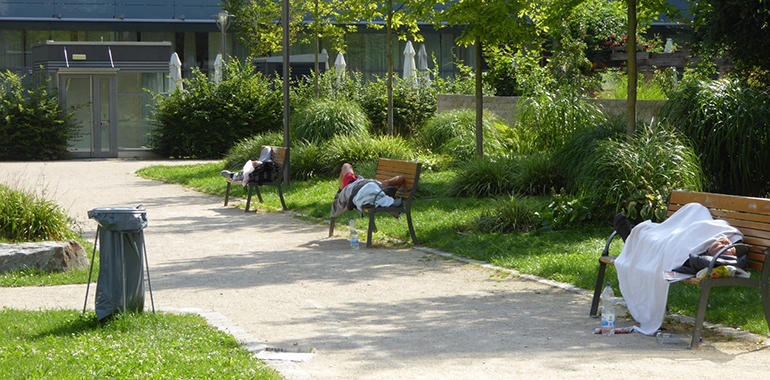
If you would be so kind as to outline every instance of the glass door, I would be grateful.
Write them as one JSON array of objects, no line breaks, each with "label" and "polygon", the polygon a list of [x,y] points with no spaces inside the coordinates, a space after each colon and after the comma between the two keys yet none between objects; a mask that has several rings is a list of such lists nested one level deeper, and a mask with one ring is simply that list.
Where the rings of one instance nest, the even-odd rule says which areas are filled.
[{"label": "glass door", "polygon": [[61,74],[59,78],[59,90],[63,108],[67,110],[75,110],[74,119],[79,125],[79,136],[71,142],[70,151],[77,157],[117,157],[117,96],[116,75],[74,74]]}]

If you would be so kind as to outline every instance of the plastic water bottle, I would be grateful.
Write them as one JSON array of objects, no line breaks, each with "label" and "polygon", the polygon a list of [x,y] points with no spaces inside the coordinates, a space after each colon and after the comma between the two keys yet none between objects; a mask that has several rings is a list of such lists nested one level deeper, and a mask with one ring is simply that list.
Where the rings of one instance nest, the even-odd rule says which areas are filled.
[{"label": "plastic water bottle", "polygon": [[351,249],[354,250],[359,250],[359,241],[357,233],[355,226],[355,223],[354,218],[351,217],[349,221],[350,241]]},{"label": "plastic water bottle", "polygon": [[614,293],[609,283],[607,283],[604,290],[601,294],[602,311],[601,314],[601,333],[605,336],[613,336],[615,333],[615,321],[614,298]]}]

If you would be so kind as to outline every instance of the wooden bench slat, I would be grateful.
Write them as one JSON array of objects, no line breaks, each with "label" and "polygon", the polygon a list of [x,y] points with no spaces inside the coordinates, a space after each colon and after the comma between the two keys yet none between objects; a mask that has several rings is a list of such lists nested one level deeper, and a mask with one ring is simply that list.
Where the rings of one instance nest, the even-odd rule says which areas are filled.
[{"label": "wooden bench slat", "polygon": [[701,193],[680,191],[676,191],[671,194],[669,204],[679,204],[683,205],[687,203],[697,202],[709,208],[724,209],[759,214],[770,215],[770,199],[707,193]]},{"label": "wooden bench slat", "polygon": [[[736,220],[761,223],[766,229],[770,230],[770,225],[766,225],[770,222],[770,216],[762,214],[758,214],[742,212],[735,212],[731,211],[710,209],[711,214],[715,219]],[[670,205],[666,216],[670,216],[676,211],[680,209],[684,205]]]}]

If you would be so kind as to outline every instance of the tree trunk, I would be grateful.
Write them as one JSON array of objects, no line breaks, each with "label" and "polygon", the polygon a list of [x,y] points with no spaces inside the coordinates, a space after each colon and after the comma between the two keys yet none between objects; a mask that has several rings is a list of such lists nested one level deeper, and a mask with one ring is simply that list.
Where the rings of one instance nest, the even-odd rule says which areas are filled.
[{"label": "tree trunk", "polygon": [[636,112],[637,90],[637,68],[636,45],[636,31],[637,27],[636,8],[636,0],[628,0],[628,36],[626,44],[628,66],[627,101],[627,122],[626,131],[629,136],[634,135],[636,127]]},{"label": "tree trunk", "polygon": [[387,131],[389,136],[394,135],[393,110],[393,70],[392,47],[392,20],[393,16],[392,5],[392,1],[388,1],[388,10],[389,12],[387,18],[387,40],[386,44],[388,71],[388,80],[387,95],[388,99],[387,116]]},{"label": "tree trunk", "polygon": [[314,61],[314,89],[315,99],[319,98],[319,49],[320,45],[319,40],[319,33],[318,16],[319,8],[318,1],[320,0],[315,0],[314,27],[315,52]]},{"label": "tree trunk", "polygon": [[[284,137],[283,141],[284,147],[288,149],[290,146],[290,130],[289,126],[290,116],[290,108],[289,104],[290,100],[289,89],[290,60],[289,49],[290,42],[289,17],[290,12],[289,5],[290,0],[283,0],[282,5],[283,45],[283,96],[284,116],[283,121]],[[285,162],[287,175],[284,178],[284,185],[288,186],[290,176],[287,174],[290,173],[289,158],[287,156]]]},{"label": "tree trunk", "polygon": [[482,71],[481,67],[482,55],[482,49],[480,37],[476,37],[475,45],[476,47],[476,74],[475,78],[476,82],[475,100],[476,106],[476,150],[478,158],[483,156],[483,103],[482,80]]}]

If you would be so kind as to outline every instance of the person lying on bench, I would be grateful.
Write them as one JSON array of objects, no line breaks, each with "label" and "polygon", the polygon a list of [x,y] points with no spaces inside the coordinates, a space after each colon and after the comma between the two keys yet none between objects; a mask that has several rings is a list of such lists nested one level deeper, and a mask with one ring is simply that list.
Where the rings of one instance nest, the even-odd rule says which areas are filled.
[{"label": "person lying on bench", "polygon": [[688,203],[660,224],[648,220],[632,227],[625,217],[620,215],[615,218],[614,226],[625,243],[621,252],[615,261],[620,290],[634,319],[641,325],[635,330],[650,336],[660,328],[664,318],[669,285],[664,276],[664,272],[669,271],[694,257],[696,261],[705,253],[723,248],[730,244],[740,242],[743,237],[740,231],[723,220],[714,220],[708,208],[698,203]]},{"label": "person lying on bench", "polygon": [[[382,182],[371,179],[366,179],[360,176],[356,176],[353,170],[352,165],[345,162],[342,166],[339,177],[338,190],[332,203],[330,217],[336,217],[348,210],[358,209],[360,214],[363,215],[363,207],[374,204],[377,207],[401,207],[403,204],[403,199],[394,199],[398,190],[405,182],[404,176],[397,176]],[[393,215],[398,217],[397,213]]]},{"label": "person lying on bench", "polygon": [[220,175],[226,179],[236,182],[241,182],[243,186],[247,186],[249,181],[249,176],[254,170],[256,168],[264,162],[272,161],[272,149],[269,147],[264,147],[261,152],[258,160],[250,160],[245,163],[242,170],[236,173],[226,170],[221,170]]}]

